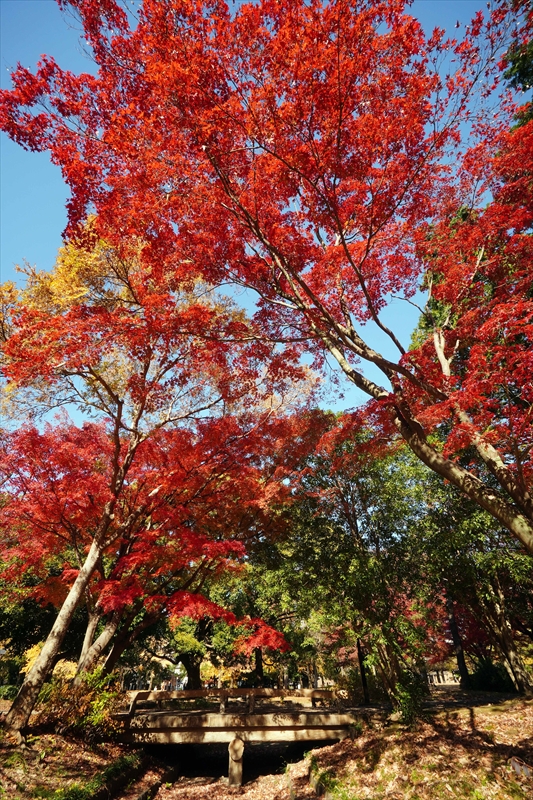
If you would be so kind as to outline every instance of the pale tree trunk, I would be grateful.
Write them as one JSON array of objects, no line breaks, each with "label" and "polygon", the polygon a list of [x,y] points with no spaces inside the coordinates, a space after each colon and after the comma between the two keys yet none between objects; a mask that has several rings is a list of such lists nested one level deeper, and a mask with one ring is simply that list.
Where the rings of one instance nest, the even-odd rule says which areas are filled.
[{"label": "pale tree trunk", "polygon": [[289,688],[289,672],[287,667],[284,667],[283,670],[282,681],[281,679],[282,688],[287,689]]},{"label": "pale tree trunk", "polygon": [[488,488],[475,476],[456,463],[449,460],[428,444],[424,437],[413,431],[404,422],[397,420],[397,426],[412,451],[432,470],[446,479],[498,521],[517,538],[529,553],[533,553],[533,524],[510,504],[501,499],[495,492]]},{"label": "pale tree trunk", "polygon": [[501,653],[504,658],[506,668],[518,692],[527,696],[533,696],[533,686],[531,677],[516,647],[512,629],[506,616],[503,604],[494,596],[490,603],[480,602],[487,625],[491,631]]},{"label": "pale tree trunk", "polygon": [[531,677],[516,647],[513,631],[508,618],[505,607],[505,598],[498,579],[497,576],[489,587],[490,599],[486,599],[482,596],[477,597],[484,616],[486,623],[492,634],[505,661],[506,668],[515,686],[519,692],[528,696],[533,696],[533,686]]},{"label": "pale tree trunk", "polygon": [[[80,655],[79,662],[80,663],[84,660],[92,645],[94,640],[94,637],[98,623],[100,619],[100,615],[93,609],[88,609],[88,622]],[[79,670],[79,663],[78,665],[78,672]]]},{"label": "pale tree trunk", "polygon": [[511,632],[507,630],[507,626],[499,627],[494,626],[493,631],[498,644],[499,649],[505,660],[505,665],[510,676],[518,692],[528,697],[533,696],[533,686],[531,681],[531,677],[516,647]]},{"label": "pale tree trunk", "polygon": [[530,674],[515,646],[513,638],[510,637],[509,642],[506,646],[506,655],[514,675],[520,692],[528,697],[533,697],[533,687]]},{"label": "pale tree trunk", "polygon": [[400,676],[400,672],[396,656],[392,653],[390,648],[384,643],[376,643],[376,649],[378,656],[377,663],[387,695],[393,703],[396,692],[396,687]]},{"label": "pale tree trunk", "polygon": [[115,634],[122,617],[122,612],[117,610],[113,615],[97,638],[91,645],[80,657],[77,668],[75,680],[76,684],[80,682],[80,678],[83,673],[91,672],[96,666],[101,655]]},{"label": "pale tree trunk", "polygon": [[41,689],[54,665],[55,658],[58,653],[76,609],[85,592],[85,590],[102,554],[102,545],[93,541],[86,559],[59,612],[51,631],[39,656],[28,673],[16,697],[6,718],[6,730],[20,739],[20,733],[26,726]]}]

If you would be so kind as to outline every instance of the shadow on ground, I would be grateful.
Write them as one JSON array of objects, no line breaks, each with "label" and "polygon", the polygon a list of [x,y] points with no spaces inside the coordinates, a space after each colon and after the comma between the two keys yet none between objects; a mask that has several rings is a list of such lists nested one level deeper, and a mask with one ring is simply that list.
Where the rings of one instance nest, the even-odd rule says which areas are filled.
[{"label": "shadow on ground", "polygon": [[[228,744],[184,744],[182,745],[151,745],[145,749],[154,758],[165,763],[169,767],[178,767],[179,776],[191,778],[204,777],[217,779],[228,774]],[[316,748],[324,747],[328,741],[317,741],[282,743],[246,743],[244,752],[243,783],[247,783],[265,775],[279,774],[285,771],[287,764],[297,762],[303,759],[306,753]]]}]

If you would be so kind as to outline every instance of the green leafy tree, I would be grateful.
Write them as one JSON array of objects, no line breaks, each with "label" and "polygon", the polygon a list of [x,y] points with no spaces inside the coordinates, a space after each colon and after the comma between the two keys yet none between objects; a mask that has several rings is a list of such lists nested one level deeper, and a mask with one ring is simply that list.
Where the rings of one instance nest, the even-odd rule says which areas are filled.
[{"label": "green leafy tree", "polygon": [[426,577],[428,596],[440,594],[446,605],[451,627],[455,616],[460,622],[461,610],[467,611],[467,619],[476,620],[474,641],[466,628],[464,639],[460,644],[453,635],[456,652],[459,644],[472,656],[475,666],[488,659],[480,645],[484,640],[491,645],[497,657],[505,667],[516,690],[530,695],[533,687],[527,661],[531,646],[533,615],[531,596],[533,588],[533,561],[530,555],[523,552],[503,529],[494,524],[490,516],[472,504],[451,487],[441,487],[430,478],[429,487],[432,500],[428,507],[421,536],[413,545]]}]

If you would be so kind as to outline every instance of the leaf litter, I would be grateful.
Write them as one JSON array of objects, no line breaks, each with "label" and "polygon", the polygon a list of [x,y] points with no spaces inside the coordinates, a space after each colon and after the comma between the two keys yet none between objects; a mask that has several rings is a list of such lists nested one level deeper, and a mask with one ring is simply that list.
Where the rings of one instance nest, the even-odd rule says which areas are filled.
[{"label": "leaf litter", "polygon": [[[533,765],[533,700],[515,699],[476,707],[447,707],[435,710],[411,727],[371,716],[358,737],[314,750],[304,760],[288,765],[282,774],[264,775],[239,787],[228,787],[227,778],[180,778],[172,784],[163,785],[157,794],[157,800],[307,800],[317,796],[309,781],[311,766],[316,777],[327,776],[327,787],[333,800],[433,800],[452,798],[463,800],[530,800],[533,795],[533,778],[520,768]],[[24,749],[6,745],[0,749],[0,799],[21,800],[42,796],[44,791],[83,783],[125,752],[125,748],[115,744],[94,745],[56,735],[29,736],[28,746]]]}]

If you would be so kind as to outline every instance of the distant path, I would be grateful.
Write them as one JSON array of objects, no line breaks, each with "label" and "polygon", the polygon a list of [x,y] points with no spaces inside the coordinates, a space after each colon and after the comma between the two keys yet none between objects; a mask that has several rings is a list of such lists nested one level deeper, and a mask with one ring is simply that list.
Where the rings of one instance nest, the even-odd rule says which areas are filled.
[{"label": "distant path", "polygon": [[451,707],[475,707],[500,704],[508,700],[515,699],[520,696],[515,693],[492,692],[469,690],[464,690],[457,684],[447,684],[431,687],[431,695],[425,703],[425,707],[436,709]]}]

